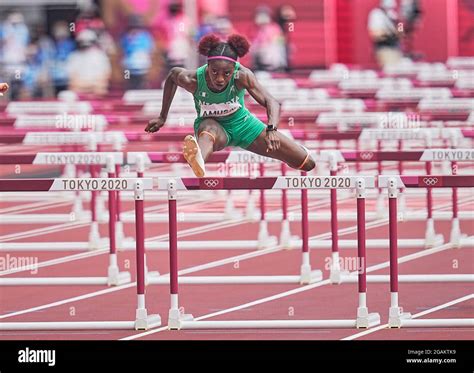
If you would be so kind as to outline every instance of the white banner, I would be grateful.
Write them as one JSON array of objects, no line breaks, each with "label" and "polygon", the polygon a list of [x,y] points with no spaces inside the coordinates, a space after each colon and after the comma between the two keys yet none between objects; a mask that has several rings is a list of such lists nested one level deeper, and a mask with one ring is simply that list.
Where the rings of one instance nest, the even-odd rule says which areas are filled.
[{"label": "white banner", "polygon": [[366,188],[375,188],[375,179],[371,176],[319,176],[315,177],[311,176],[279,176],[272,189],[340,189],[357,188],[357,180],[363,180]]},{"label": "white banner", "polygon": [[226,163],[280,163],[281,161],[271,158],[259,155],[254,153],[241,151],[233,151],[229,153],[227,160],[226,158]]},{"label": "white banner", "polygon": [[423,153],[419,161],[474,161],[474,149],[426,149]]},{"label": "white banner", "polygon": [[74,165],[91,164],[103,165],[107,164],[107,159],[111,158],[115,164],[123,164],[123,153],[119,152],[57,152],[55,153],[38,153],[34,159],[33,164],[43,164],[41,165],[54,164],[62,165],[65,164],[76,164]]},{"label": "white banner", "polygon": [[90,191],[94,190],[101,191],[134,191],[137,182],[142,182],[142,190],[153,190],[153,178],[67,178],[65,179],[55,179],[49,191]]},{"label": "white banner", "polygon": [[119,143],[123,144],[128,142],[124,132],[114,131],[108,132],[72,132],[74,133],[66,132],[31,132],[26,134],[22,144],[29,145],[58,145],[77,144],[86,145],[91,142],[100,143],[105,143],[112,144]]}]

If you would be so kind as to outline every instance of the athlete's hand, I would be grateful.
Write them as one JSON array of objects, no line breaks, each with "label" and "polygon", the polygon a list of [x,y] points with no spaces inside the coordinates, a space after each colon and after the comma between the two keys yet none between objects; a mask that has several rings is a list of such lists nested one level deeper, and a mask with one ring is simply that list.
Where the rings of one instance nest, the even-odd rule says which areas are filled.
[{"label": "athlete's hand", "polygon": [[0,83],[0,95],[3,96],[3,93],[7,92],[9,88],[9,85],[6,83]]},{"label": "athlete's hand", "polygon": [[280,139],[278,136],[276,131],[266,131],[265,141],[267,145],[267,152],[272,152],[280,149]]},{"label": "athlete's hand", "polygon": [[165,123],[166,119],[160,116],[156,119],[154,119],[150,120],[146,128],[145,127],[145,132],[151,133],[159,131],[163,126]]}]

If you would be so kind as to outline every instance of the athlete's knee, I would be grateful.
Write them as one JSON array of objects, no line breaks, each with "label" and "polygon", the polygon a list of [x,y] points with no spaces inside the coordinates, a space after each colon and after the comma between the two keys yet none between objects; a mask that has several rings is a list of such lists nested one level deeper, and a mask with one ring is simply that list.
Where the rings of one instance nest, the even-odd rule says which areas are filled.
[{"label": "athlete's knee", "polygon": [[200,138],[204,136],[209,138],[211,141],[215,143],[218,135],[218,133],[215,127],[211,124],[206,124],[201,126],[200,125],[198,132],[198,137]]}]

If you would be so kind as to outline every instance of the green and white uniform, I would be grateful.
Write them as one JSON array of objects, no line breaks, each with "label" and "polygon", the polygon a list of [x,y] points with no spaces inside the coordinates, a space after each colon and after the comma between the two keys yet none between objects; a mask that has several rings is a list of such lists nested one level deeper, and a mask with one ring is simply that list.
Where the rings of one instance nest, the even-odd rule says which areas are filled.
[{"label": "green and white uniform", "polygon": [[239,70],[240,65],[237,61],[232,77],[224,91],[217,93],[210,90],[205,79],[205,73],[207,64],[202,66],[197,69],[197,80],[198,86],[193,96],[197,113],[197,117],[194,123],[194,128],[196,135],[200,124],[205,118],[211,118],[217,121],[222,127],[227,136],[227,141],[226,146],[234,146],[243,148],[247,148],[260,134],[267,126],[257,118],[245,107],[244,100],[244,89],[238,90],[235,81],[235,77]]}]

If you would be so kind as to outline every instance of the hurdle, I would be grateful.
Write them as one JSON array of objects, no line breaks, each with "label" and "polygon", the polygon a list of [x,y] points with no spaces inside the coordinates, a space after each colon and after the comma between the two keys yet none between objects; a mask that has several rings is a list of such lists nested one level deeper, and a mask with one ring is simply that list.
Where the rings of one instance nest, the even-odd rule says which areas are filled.
[{"label": "hurdle", "polygon": [[[399,188],[430,188],[447,187],[452,188],[467,187],[474,188],[474,176],[471,175],[467,176],[452,175],[446,176],[427,175],[423,176],[379,176],[378,183],[380,187],[387,188],[389,197],[389,228],[390,250],[390,276],[389,274],[390,288],[389,328],[414,327],[472,327],[474,324],[474,318],[452,319],[437,319],[411,320],[411,314],[403,311],[399,304],[398,284],[400,277],[398,273],[398,250],[397,227],[397,201]],[[458,277],[463,276],[467,282],[474,282],[474,275],[454,275]],[[440,281],[445,281],[451,275],[445,275],[440,278]],[[471,245],[474,244],[474,236],[470,239]],[[432,278],[437,275],[431,275]]]},{"label": "hurdle", "polygon": [[[464,149],[456,148],[454,149],[428,149],[417,151],[361,151],[357,152],[332,150],[334,151],[321,151],[319,159],[331,162],[335,164],[342,162],[374,162],[389,161],[414,161],[425,162],[426,175],[431,174],[432,164],[433,161],[448,161],[452,163],[452,169],[453,173],[457,171],[456,162],[474,162],[474,152],[470,149]],[[427,204],[427,210],[426,214],[417,214],[403,211],[401,218],[404,221],[422,221],[427,220],[427,224],[424,241],[414,240],[399,240],[399,247],[410,247],[423,245],[427,248],[444,243],[441,235],[436,235],[434,228],[434,220],[452,220],[452,227],[450,237],[450,242],[459,245],[459,240],[462,236],[459,224],[459,219],[472,219],[472,214],[468,212],[462,213],[458,212],[458,201],[457,190],[453,187],[452,198],[452,214],[446,214],[433,212],[433,198],[431,189],[428,189],[426,194]],[[399,171],[403,171],[400,165]]]},{"label": "hurdle", "polygon": [[[97,132],[73,132],[61,131],[55,132],[33,131],[14,130],[0,133],[0,143],[9,144],[18,144],[40,146],[63,146],[70,145],[87,146],[87,151],[97,151],[97,144],[104,144],[113,145],[116,150],[128,142],[124,133],[119,131]],[[31,199],[35,200],[41,197],[41,193],[37,194],[33,193],[19,193],[19,200],[23,201]],[[78,176],[73,174],[74,170],[65,170],[65,177],[73,177]],[[12,200],[17,197],[14,193],[10,196]]]},{"label": "hurdle", "polygon": [[[111,329],[129,329],[144,330],[162,325],[159,314],[148,315],[145,302],[146,268],[145,264],[144,225],[143,214],[144,190],[152,190],[152,179],[135,179],[127,178],[113,179],[107,178],[85,179],[78,178],[76,179],[6,179],[0,180],[0,190],[5,192],[16,191],[39,191],[66,190],[70,191],[79,190],[95,190],[102,191],[133,190],[135,194],[135,208],[137,219],[136,228],[137,301],[136,316],[134,321],[86,321],[64,322],[0,322],[0,330],[4,331],[21,330],[88,330]],[[116,254],[111,254],[109,272],[109,278],[100,279],[107,281],[112,277],[119,278],[124,276],[118,270]],[[43,285],[60,284],[43,278]],[[113,232],[113,225],[111,225],[111,246],[114,245]],[[74,284],[90,284],[76,279]],[[7,285],[4,279],[0,279],[0,285]],[[31,285],[31,282],[23,282],[22,285]],[[128,274],[128,282],[130,281],[130,275]],[[63,281],[65,277],[57,279]],[[69,282],[61,282],[64,284]]]},{"label": "hurdle", "polygon": [[[41,242],[33,243],[0,243],[0,250],[16,251],[21,250],[78,250],[97,249],[105,245],[99,234],[96,206],[96,195],[97,191],[93,190],[91,198],[91,214],[77,214],[77,208],[73,213],[67,214],[8,214],[0,216],[3,224],[14,224],[23,223],[27,224],[35,222],[63,223],[69,221],[82,222],[91,222],[91,225],[88,242],[65,242],[45,243]],[[94,177],[96,171],[92,169],[92,165],[107,165],[109,172],[109,178],[115,177],[115,165],[119,165],[123,163],[123,154],[119,152],[74,152],[50,153],[41,152],[32,154],[0,154],[0,164],[22,164],[45,165],[87,165],[91,166],[91,172]],[[122,240],[122,236],[118,235],[118,241]]]},{"label": "hurdle", "polygon": [[[0,285],[110,285],[120,285],[128,283],[132,280],[129,272],[120,272],[117,263],[117,257],[115,227],[115,200],[113,192],[117,190],[129,190],[135,192],[135,209],[143,210],[142,203],[138,203],[143,195],[137,192],[136,188],[143,188],[150,190],[153,188],[152,179],[105,178],[77,178],[75,179],[4,179],[0,180],[0,191],[5,192],[20,191],[18,192],[37,191],[105,191],[109,192],[109,241],[110,248],[109,259],[109,266],[107,272],[107,277],[57,277],[41,278],[37,277],[33,278],[6,278],[0,279]],[[135,245],[142,245],[138,240]]]},{"label": "hurdle", "polygon": [[[365,187],[374,188],[374,177],[320,177],[298,176],[277,177],[245,178],[204,178],[158,179],[158,189],[168,191],[169,214],[170,250],[170,278],[151,279],[149,283],[170,283],[170,306],[168,322],[169,329],[208,329],[251,328],[255,327],[264,328],[366,328],[380,324],[380,315],[373,313],[369,313],[366,303],[365,258]],[[315,188],[323,188],[328,189],[337,187],[346,188],[357,188],[358,208],[359,215],[358,230],[361,244],[358,248],[359,264],[359,303],[356,314],[356,318],[352,320],[279,320],[219,321],[195,321],[191,314],[181,314],[179,309],[178,296],[178,281],[185,283],[202,283],[203,279],[208,284],[211,277],[195,277],[185,276],[178,279],[177,207],[178,190],[215,190],[222,189],[226,190],[249,189],[298,189],[305,190]],[[311,271],[309,260],[308,231],[308,220],[303,218],[303,242],[301,276],[295,276],[297,280],[321,281],[321,271]],[[249,283],[249,276],[244,276],[244,280],[237,283]],[[214,283],[223,283],[216,275]],[[278,283],[284,280],[280,277]],[[258,279],[252,278],[252,283]],[[286,281],[288,276],[284,276]]]}]

